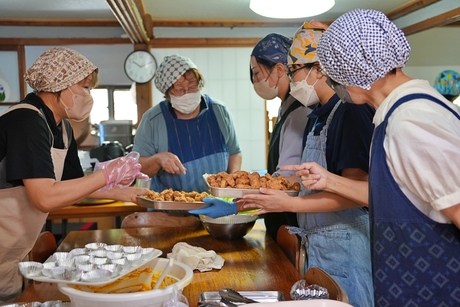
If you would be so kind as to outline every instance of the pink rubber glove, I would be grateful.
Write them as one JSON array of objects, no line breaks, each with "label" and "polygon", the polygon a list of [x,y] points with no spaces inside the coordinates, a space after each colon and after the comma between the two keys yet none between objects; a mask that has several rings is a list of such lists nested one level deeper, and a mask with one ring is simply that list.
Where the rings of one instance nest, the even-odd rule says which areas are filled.
[{"label": "pink rubber glove", "polygon": [[128,187],[133,183],[135,179],[148,180],[149,176],[140,172],[141,166],[138,162],[140,154],[136,152],[132,152],[125,156],[107,161],[101,162],[97,162],[95,166],[94,171],[103,170],[106,180],[106,185],[99,191],[106,191],[111,189],[116,186],[121,188]]}]

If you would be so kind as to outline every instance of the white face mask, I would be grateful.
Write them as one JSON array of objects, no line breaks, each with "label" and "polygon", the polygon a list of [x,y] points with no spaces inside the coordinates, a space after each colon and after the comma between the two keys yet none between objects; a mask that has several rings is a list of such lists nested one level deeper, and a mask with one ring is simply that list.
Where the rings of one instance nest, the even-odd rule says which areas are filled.
[{"label": "white face mask", "polygon": [[193,112],[201,102],[201,95],[200,91],[198,91],[194,93],[188,93],[181,96],[178,96],[170,95],[170,100],[172,107],[181,113],[185,114],[189,114]]},{"label": "white face mask", "polygon": [[313,68],[312,68],[305,79],[301,81],[291,82],[290,85],[290,94],[297,100],[307,107],[315,104],[320,101],[314,88],[315,84],[320,80],[318,78],[313,85],[309,85],[306,81],[308,78]]},{"label": "white face mask", "polygon": [[[267,100],[271,100],[278,96],[278,88],[276,84],[275,87],[271,87],[270,88],[268,79],[270,78],[271,73],[270,71],[270,75],[265,79],[253,84],[254,88],[254,89],[258,95],[262,98]],[[278,81],[279,83],[279,78]]]},{"label": "white face mask", "polygon": [[[77,122],[80,122],[86,119],[89,115],[92,109],[93,103],[93,99],[91,95],[87,89],[83,89],[84,94],[78,93],[74,93],[70,87],[61,92],[60,98],[60,102],[63,104],[65,112],[68,118],[73,120]],[[70,108],[64,103],[63,98],[67,101],[72,100],[73,104]]]}]

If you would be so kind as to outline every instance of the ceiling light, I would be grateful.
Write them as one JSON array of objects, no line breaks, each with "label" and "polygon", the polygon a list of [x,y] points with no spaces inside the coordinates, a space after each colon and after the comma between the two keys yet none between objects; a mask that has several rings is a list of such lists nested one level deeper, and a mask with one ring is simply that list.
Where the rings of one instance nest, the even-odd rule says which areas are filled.
[{"label": "ceiling light", "polygon": [[273,18],[301,18],[319,15],[331,9],[335,4],[335,0],[250,0],[250,9],[256,13],[263,16]]}]

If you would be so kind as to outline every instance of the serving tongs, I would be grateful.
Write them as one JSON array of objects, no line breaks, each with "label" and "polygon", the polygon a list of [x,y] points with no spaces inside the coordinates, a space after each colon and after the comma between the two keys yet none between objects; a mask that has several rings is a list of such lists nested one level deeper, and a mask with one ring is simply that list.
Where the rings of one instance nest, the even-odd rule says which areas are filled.
[{"label": "serving tongs", "polygon": [[236,291],[232,289],[228,288],[224,288],[220,290],[219,289],[219,294],[223,300],[224,301],[236,303],[246,303],[244,304],[251,303],[258,303],[258,302],[249,298],[245,297]]}]

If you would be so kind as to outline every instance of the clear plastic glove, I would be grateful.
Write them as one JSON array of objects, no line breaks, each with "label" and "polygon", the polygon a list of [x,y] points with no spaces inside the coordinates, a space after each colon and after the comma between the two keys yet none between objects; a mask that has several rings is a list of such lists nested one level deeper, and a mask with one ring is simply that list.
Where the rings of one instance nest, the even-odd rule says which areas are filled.
[{"label": "clear plastic glove", "polygon": [[99,191],[106,191],[111,189],[116,186],[121,188],[128,187],[133,183],[135,179],[149,180],[149,176],[140,172],[141,166],[138,162],[140,155],[136,152],[132,152],[125,156],[112,160],[101,162],[97,162],[95,166],[94,171],[103,170],[106,180],[106,185]]},{"label": "clear plastic glove", "polygon": [[205,208],[193,210],[189,210],[189,214],[199,214],[208,216],[212,218],[216,218],[230,215],[237,214],[237,203],[224,200],[217,198],[203,198],[203,202],[207,203],[209,206],[205,207]]}]

